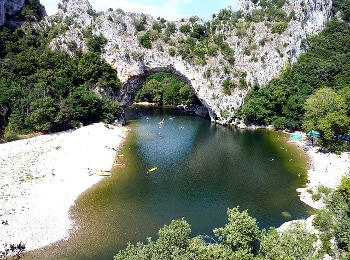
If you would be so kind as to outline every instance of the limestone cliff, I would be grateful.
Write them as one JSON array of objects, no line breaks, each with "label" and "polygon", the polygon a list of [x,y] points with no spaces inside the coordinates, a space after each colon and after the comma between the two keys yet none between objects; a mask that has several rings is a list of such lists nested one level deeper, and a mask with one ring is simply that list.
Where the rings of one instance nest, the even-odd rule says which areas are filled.
[{"label": "limestone cliff", "polygon": [[4,25],[7,19],[7,16],[11,16],[15,14],[19,11],[24,7],[25,0],[0,0],[0,26]]},{"label": "limestone cliff", "polygon": [[[3,24],[7,23],[12,26],[19,27],[22,23],[24,19],[22,18],[20,14],[23,9],[27,6],[26,0],[0,0],[0,26],[5,25]],[[39,9],[37,10],[31,10],[36,12],[33,16],[32,14],[29,20],[34,21],[38,18],[46,15],[46,13],[45,9],[42,5],[38,4],[37,8]]]},{"label": "limestone cliff", "polygon": [[[208,109],[212,120],[222,124],[230,123],[234,118],[235,109],[241,106],[245,96],[254,83],[265,84],[272,78],[278,75],[286,65],[292,64],[303,51],[301,43],[308,35],[316,34],[322,30],[325,22],[331,15],[332,0],[289,0],[279,9],[274,9],[277,15],[275,20],[262,17],[264,8],[259,1],[239,0],[238,12],[234,13],[229,8],[219,13],[210,21],[206,22],[197,17],[175,21],[167,21],[160,19],[155,19],[147,14],[125,12],[121,10],[112,10],[96,13],[87,0],[63,0],[59,5],[59,12],[53,17],[47,18],[46,25],[57,26],[65,24],[67,29],[51,42],[51,49],[62,48],[69,52],[75,51],[71,47],[86,49],[86,41],[85,34],[88,29],[94,35],[106,37],[107,41],[102,56],[116,70],[123,83],[123,87],[116,97],[123,105],[132,104],[134,95],[148,75],[160,71],[172,72],[179,75],[184,81],[190,85],[200,100]],[[197,36],[188,36],[185,32],[185,26],[198,29],[205,28],[205,32],[200,31],[206,38],[206,45],[198,41],[193,43],[195,51],[189,56],[184,58],[186,51],[183,46],[192,38],[192,43]],[[140,43],[140,37],[144,37],[146,33],[151,42],[151,47],[142,47]],[[231,91],[223,91],[223,87],[228,82]],[[215,51],[210,55],[209,46]],[[228,51],[230,58],[227,57],[227,45],[231,51]],[[135,25],[141,23],[141,30]],[[220,50],[219,44],[225,47]],[[219,43],[221,38],[224,43]]]}]

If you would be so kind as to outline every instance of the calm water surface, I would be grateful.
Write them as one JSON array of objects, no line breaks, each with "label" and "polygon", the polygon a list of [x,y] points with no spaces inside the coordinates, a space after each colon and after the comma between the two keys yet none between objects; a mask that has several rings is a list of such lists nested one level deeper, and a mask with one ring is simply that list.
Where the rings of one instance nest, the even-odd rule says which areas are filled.
[{"label": "calm water surface", "polygon": [[[191,226],[193,236],[204,234],[212,235],[213,228],[224,226],[227,222],[227,209],[239,205],[242,210],[247,209],[249,214],[258,220],[260,228],[277,227],[286,221],[309,216],[310,208],[301,202],[295,190],[306,183],[306,161],[293,145],[287,145],[285,135],[276,132],[263,130],[240,130],[213,124],[207,120],[179,113],[176,109],[156,108],[136,108],[129,111],[127,120],[131,129],[127,141],[120,152],[125,156],[118,161],[126,164],[126,168],[116,168],[112,177],[106,177],[98,184],[81,196],[71,211],[73,218],[79,226],[67,241],[61,241],[40,251],[33,252],[34,259],[112,259],[118,250],[126,247],[127,242],[145,241],[147,237],[157,238],[157,231],[173,219],[184,217]],[[149,169],[156,166],[157,170],[150,175],[146,174]],[[160,120],[164,120],[163,124],[159,125]]]}]

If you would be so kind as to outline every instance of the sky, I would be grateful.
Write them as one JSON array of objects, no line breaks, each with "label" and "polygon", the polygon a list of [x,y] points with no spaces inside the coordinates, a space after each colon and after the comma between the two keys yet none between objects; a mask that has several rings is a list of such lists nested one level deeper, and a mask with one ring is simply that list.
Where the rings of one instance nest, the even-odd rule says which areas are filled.
[{"label": "sky", "polygon": [[[207,21],[211,19],[212,15],[229,6],[231,6],[234,12],[237,8],[237,0],[88,0],[96,11],[106,11],[110,8],[116,9],[120,8],[125,11],[130,12],[143,13],[152,15],[155,18],[160,17],[169,20],[179,20],[182,18],[190,17],[196,15]],[[50,15],[57,13],[57,6],[60,0],[39,0],[45,7],[47,14]]]}]

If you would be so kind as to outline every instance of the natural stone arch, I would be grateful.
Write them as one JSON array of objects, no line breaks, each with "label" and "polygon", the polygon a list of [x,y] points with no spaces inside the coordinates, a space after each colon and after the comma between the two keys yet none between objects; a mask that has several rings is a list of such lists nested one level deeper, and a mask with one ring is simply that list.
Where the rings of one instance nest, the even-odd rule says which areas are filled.
[{"label": "natural stone arch", "polygon": [[[91,31],[93,35],[102,36],[106,39],[106,44],[101,55],[117,72],[119,77],[123,84],[119,94],[123,95],[134,86],[139,86],[144,77],[158,69],[178,74],[187,82],[203,105],[208,108],[211,120],[223,124],[231,123],[235,118],[235,110],[243,105],[244,99],[250,88],[254,83],[265,84],[274,77],[278,76],[282,70],[288,64],[292,64],[303,51],[301,43],[308,35],[316,34],[322,30],[326,21],[331,15],[331,1],[319,0],[305,2],[301,0],[287,1],[283,8],[289,16],[293,11],[295,19],[289,22],[282,34],[273,33],[267,23],[263,22],[254,23],[247,32],[247,36],[239,36],[235,28],[230,29],[224,24],[219,21],[224,30],[218,29],[213,36],[223,35],[226,43],[233,53],[229,60],[220,51],[213,56],[207,54],[204,61],[181,57],[179,52],[174,51],[180,39],[188,37],[182,33],[180,29],[183,24],[191,23],[190,19],[181,19],[181,21],[170,21],[175,28],[173,32],[166,37],[162,37],[163,31],[157,36],[152,38],[151,46],[141,46],[139,39],[147,32],[153,30],[153,24],[158,21],[151,16],[139,13],[129,13],[121,10],[101,12],[91,12],[92,8],[88,0],[61,0],[56,17],[48,18],[46,22],[50,25],[55,25],[59,19],[64,23],[67,17],[72,20],[71,25],[67,31],[53,40],[50,45],[52,49],[62,48],[74,56],[66,43],[75,42],[77,48],[84,51],[88,49],[84,35],[84,31]],[[238,10],[245,14],[251,13],[257,6],[250,0],[238,0]],[[226,79],[232,80],[235,85],[230,94],[223,91],[223,84]],[[135,21],[142,21],[144,26],[144,31],[136,31],[135,26]],[[195,23],[203,26],[208,23],[198,18]],[[127,96],[118,98],[123,102],[127,102]],[[243,88],[239,85],[240,80],[244,80]],[[247,48],[252,49],[250,54],[245,52]],[[211,71],[209,77],[207,71]],[[244,75],[243,79],[239,78]],[[264,44],[260,44],[263,40]]]},{"label": "natural stone arch", "polygon": [[144,83],[148,77],[156,73],[163,72],[174,74],[178,76],[182,82],[188,85],[194,93],[203,106],[205,107],[209,114],[210,118],[217,118],[215,112],[210,110],[204,105],[202,100],[197,95],[192,85],[190,80],[185,76],[170,66],[166,67],[157,67],[150,69],[146,69],[143,74],[133,76],[128,79],[122,86],[118,91],[116,98],[119,103],[124,107],[130,107],[134,102],[135,96],[137,91],[141,89]]}]

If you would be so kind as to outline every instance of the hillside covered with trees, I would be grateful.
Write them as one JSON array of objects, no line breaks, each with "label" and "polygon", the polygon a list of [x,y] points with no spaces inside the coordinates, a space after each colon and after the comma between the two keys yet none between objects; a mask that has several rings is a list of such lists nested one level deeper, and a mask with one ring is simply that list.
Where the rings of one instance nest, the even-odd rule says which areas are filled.
[{"label": "hillside covered with trees", "polygon": [[111,122],[122,113],[120,106],[105,95],[103,89],[108,88],[116,91],[121,85],[116,72],[105,62],[100,58],[99,47],[103,42],[97,37],[90,35],[88,52],[76,51],[73,57],[62,51],[51,51],[48,45],[50,38],[50,31],[41,31],[31,28],[24,30],[20,28],[16,29],[4,26],[0,30],[0,129],[7,140],[15,139],[18,134],[24,134],[37,131],[43,132],[54,131],[75,127],[81,123],[86,124],[99,121]]},{"label": "hillside covered with trees", "polygon": [[303,130],[307,131],[315,130],[321,133],[320,144],[327,148],[336,149],[349,148],[348,143],[343,140],[349,135],[350,101],[350,69],[349,65],[350,51],[350,29],[348,21],[349,1],[334,1],[333,6],[334,12],[340,12],[345,19],[332,18],[326,25],[325,29],[319,35],[307,38],[302,44],[305,51],[294,65],[286,67],[279,77],[272,80],[267,84],[262,86],[255,84],[246,98],[245,102],[239,113],[246,123],[260,125],[273,125],[278,129]]}]

